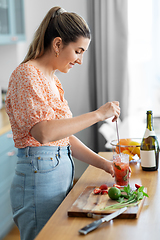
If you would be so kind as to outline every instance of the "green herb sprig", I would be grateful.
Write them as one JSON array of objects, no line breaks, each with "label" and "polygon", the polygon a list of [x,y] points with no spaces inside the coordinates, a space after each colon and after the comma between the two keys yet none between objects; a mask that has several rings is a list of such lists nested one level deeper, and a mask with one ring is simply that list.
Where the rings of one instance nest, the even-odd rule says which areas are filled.
[{"label": "green herb sprig", "polygon": [[147,193],[144,192],[144,186],[139,187],[135,192],[135,190],[131,190],[131,188],[129,184],[127,185],[129,186],[125,186],[122,190],[121,188],[121,195],[117,201],[118,203],[105,207],[103,210],[114,209],[119,209],[119,208],[135,206],[139,204],[140,200],[142,200],[144,196],[149,197]]}]

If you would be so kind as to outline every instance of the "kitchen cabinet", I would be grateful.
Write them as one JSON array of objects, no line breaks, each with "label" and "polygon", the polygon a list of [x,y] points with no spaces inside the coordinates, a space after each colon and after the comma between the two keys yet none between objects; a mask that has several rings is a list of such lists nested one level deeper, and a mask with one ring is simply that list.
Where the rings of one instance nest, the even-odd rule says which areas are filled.
[{"label": "kitchen cabinet", "polygon": [[0,136],[0,239],[2,239],[10,230],[14,224],[12,217],[12,213],[10,201],[10,188],[11,184],[14,174],[16,163],[16,157],[17,151],[15,147],[14,148],[14,144],[11,131],[8,132]]},{"label": "kitchen cabinet", "polygon": [[0,0],[0,44],[11,44],[16,43],[20,41],[25,40],[25,36],[24,17],[24,0]]}]

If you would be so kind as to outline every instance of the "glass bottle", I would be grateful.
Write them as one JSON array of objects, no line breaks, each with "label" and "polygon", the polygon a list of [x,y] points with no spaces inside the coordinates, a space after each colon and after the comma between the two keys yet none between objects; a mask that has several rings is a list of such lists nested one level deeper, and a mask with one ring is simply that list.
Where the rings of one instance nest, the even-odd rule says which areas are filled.
[{"label": "glass bottle", "polygon": [[144,136],[142,140],[140,149],[141,163],[142,170],[147,171],[154,171],[158,169],[159,161],[159,146],[158,141],[153,128],[153,122],[152,111],[147,111],[147,124]]}]

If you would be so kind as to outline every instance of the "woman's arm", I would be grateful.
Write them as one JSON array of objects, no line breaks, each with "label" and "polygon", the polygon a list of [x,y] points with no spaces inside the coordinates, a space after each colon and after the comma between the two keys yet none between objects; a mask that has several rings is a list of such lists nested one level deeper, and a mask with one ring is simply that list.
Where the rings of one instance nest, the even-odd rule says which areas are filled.
[{"label": "woman's arm", "polygon": [[59,140],[72,135],[100,121],[102,121],[108,118],[113,117],[113,121],[114,121],[118,118],[120,113],[119,102],[115,101],[116,102],[109,102],[105,104],[95,111],[91,112],[75,117],[67,119],[52,120],[40,122],[33,126],[30,132],[33,137],[42,144],[44,144],[50,142]]},{"label": "woman's arm", "polygon": [[94,152],[82,143],[79,139],[72,135],[71,137],[70,135],[70,140],[72,155],[74,157],[77,159],[87,163],[96,167],[104,170],[112,175],[112,177],[114,177],[113,166],[112,167],[112,162],[100,156]]}]

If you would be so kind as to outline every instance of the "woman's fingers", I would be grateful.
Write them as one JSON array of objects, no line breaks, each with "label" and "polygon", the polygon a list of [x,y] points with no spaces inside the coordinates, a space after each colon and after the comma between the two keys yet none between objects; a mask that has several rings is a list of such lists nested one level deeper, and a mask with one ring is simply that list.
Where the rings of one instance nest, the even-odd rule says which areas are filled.
[{"label": "woman's fingers", "polygon": [[116,120],[119,116],[120,115],[120,111],[119,102],[117,101],[112,101],[114,102],[109,102],[100,107],[97,111],[99,112],[101,121],[102,121],[108,118],[113,117],[113,120],[111,121],[116,121]]}]

